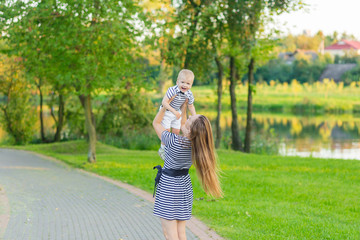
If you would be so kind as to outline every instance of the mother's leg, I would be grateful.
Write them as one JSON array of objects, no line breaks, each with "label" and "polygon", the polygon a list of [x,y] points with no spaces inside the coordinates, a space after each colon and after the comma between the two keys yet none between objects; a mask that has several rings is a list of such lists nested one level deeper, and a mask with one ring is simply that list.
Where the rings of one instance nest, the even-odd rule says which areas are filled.
[{"label": "mother's leg", "polygon": [[177,227],[178,239],[181,240],[186,240],[186,221],[177,220]]},{"label": "mother's leg", "polygon": [[166,240],[179,240],[178,235],[178,233],[177,220],[168,220],[161,218],[160,218],[164,234]]}]

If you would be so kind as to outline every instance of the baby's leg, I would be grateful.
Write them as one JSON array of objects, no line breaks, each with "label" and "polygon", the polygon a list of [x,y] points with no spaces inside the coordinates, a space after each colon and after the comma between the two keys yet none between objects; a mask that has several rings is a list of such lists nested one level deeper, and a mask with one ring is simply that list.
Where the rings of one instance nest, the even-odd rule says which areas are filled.
[{"label": "baby's leg", "polygon": [[[166,111],[163,119],[161,123],[165,130],[170,131],[171,122],[175,116],[170,111]],[[163,142],[161,142],[161,145],[158,151],[159,156],[164,160],[165,160],[165,146]]]},{"label": "baby's leg", "polygon": [[[180,133],[181,123],[181,116],[180,119],[176,119],[171,122],[171,124],[172,132],[177,135],[181,134]],[[180,111],[179,111],[180,113],[182,112]]]}]

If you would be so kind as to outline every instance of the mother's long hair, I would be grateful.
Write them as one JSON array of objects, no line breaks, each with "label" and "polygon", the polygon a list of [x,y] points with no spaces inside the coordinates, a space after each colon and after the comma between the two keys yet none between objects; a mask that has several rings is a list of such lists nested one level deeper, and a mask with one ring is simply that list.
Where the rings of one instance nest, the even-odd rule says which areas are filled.
[{"label": "mother's long hair", "polygon": [[218,169],[214,147],[212,131],[211,125],[209,120],[205,116],[201,115],[190,125],[190,137],[192,148],[192,159],[196,169],[197,174],[200,180],[202,186],[206,193],[215,197],[222,197],[222,192],[219,181],[218,174]]}]

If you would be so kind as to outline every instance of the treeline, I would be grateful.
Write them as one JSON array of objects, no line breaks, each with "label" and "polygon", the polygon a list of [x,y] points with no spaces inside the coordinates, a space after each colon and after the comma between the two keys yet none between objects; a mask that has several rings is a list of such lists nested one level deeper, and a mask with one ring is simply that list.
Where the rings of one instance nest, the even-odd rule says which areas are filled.
[{"label": "treeline", "polygon": [[294,79],[298,80],[301,83],[306,83],[304,82],[312,83],[319,80],[321,74],[327,66],[328,62],[314,61],[310,61],[303,59],[299,59],[295,60],[292,64],[287,64],[284,60],[280,59],[270,60],[266,65],[259,67],[255,74],[255,79],[258,81],[264,81],[268,83],[272,80],[281,82],[281,83],[285,82],[290,83]]},{"label": "treeline", "polygon": [[[153,89],[162,90],[166,82],[172,79],[181,68],[188,68],[194,71],[199,82],[216,75],[215,81],[218,88],[217,117],[215,124],[216,147],[220,145],[221,131],[220,125],[222,86],[224,80],[229,81],[229,90],[232,110],[231,143],[233,149],[249,152],[251,144],[252,102],[254,71],[273,57],[276,42],[272,36],[275,31],[267,27],[274,15],[297,10],[303,6],[302,0],[274,0],[218,1],[194,0],[173,2],[169,1],[82,1],[76,0],[60,1],[17,1],[5,0],[0,3],[0,27],[2,34],[2,69],[0,79],[0,90],[4,100],[1,104],[2,116],[2,124],[18,144],[28,142],[31,137],[21,138],[15,132],[19,130],[25,136],[30,136],[35,114],[32,106],[37,105],[39,109],[40,129],[41,142],[60,141],[64,135],[64,128],[72,130],[68,134],[87,138],[89,142],[88,162],[96,161],[96,142],[100,134],[107,136],[124,134],[126,129],[141,131],[142,127],[147,126],[153,110],[144,92]],[[246,132],[244,140],[240,138],[235,89],[245,73],[249,82]],[[44,105],[48,105],[55,123],[55,135],[50,138],[45,134],[43,119]]]},{"label": "treeline", "polygon": [[[272,80],[277,81],[290,83],[294,78],[301,83],[312,83],[318,80],[328,64],[332,64],[355,63],[359,65],[360,61],[359,55],[353,54],[350,52],[341,57],[337,55],[334,57],[328,54],[322,54],[322,49],[335,43],[343,39],[357,41],[354,35],[344,32],[340,34],[336,31],[329,35],[325,35],[320,31],[313,35],[310,35],[306,33],[297,35],[290,34],[280,39],[274,50],[277,56],[272,59],[267,63],[259,67],[255,73],[255,77],[256,81],[264,81],[268,83]],[[360,78],[359,67],[346,73],[342,77],[342,79],[346,85],[350,84],[353,81],[358,81]],[[290,62],[284,57],[285,53],[289,54],[293,54],[293,58]]]},{"label": "treeline", "polygon": [[340,62],[332,61],[321,61],[317,60],[313,61],[309,61],[304,59],[297,59],[291,64],[286,63],[283,59],[277,59],[271,60],[265,65],[259,67],[255,73],[255,77],[256,81],[264,81],[268,83],[272,80],[281,82],[281,83],[285,82],[290,83],[294,79],[298,80],[301,83],[313,83],[319,80],[321,75],[325,69],[328,64],[335,63],[354,63],[358,64],[356,68],[344,73],[341,78],[345,85],[349,85],[351,82],[355,82],[359,81],[360,77],[360,67],[358,57],[354,57],[350,58],[345,57],[343,58],[337,58]]}]

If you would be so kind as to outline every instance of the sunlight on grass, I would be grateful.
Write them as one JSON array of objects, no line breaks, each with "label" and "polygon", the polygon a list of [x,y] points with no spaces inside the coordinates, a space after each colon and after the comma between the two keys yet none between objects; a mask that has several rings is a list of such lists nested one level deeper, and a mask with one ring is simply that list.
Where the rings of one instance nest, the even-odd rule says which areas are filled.
[{"label": "sunlight on grass", "polygon": [[[214,229],[221,235],[228,239],[360,239],[360,208],[358,204],[360,200],[360,161],[333,160],[293,157],[283,157],[267,155],[245,154],[233,151],[220,150],[218,153],[222,174],[221,182],[225,195],[224,199],[213,199],[207,196],[201,188],[193,168],[190,172],[194,190],[194,203],[193,214]],[[62,143],[24,146],[19,148],[38,152],[55,157],[76,167],[131,184],[152,193],[155,174],[151,167],[163,163],[154,151],[134,151],[119,149],[98,143],[97,163],[93,164],[86,163],[86,142],[81,141]]]},{"label": "sunlight on grass", "polygon": [[[268,85],[266,82],[256,83],[256,93],[253,98],[254,111],[262,111],[269,108],[277,109],[282,112],[290,112],[296,108],[301,108],[306,111],[331,112],[349,112],[356,111],[360,103],[360,82],[355,82],[349,86],[343,86],[343,83],[336,83],[331,80],[326,80],[312,84],[301,84],[294,79],[290,84],[286,83],[280,83],[272,81]],[[196,99],[196,103],[205,111],[211,109],[215,109],[217,96],[216,91],[216,86],[196,86],[191,89]],[[239,83],[236,88],[238,107],[241,109],[245,109],[247,105],[247,84]],[[230,87],[224,84],[222,101],[225,110],[230,108],[230,97],[227,89]]]}]

